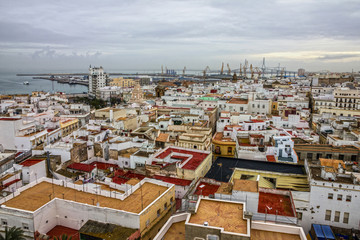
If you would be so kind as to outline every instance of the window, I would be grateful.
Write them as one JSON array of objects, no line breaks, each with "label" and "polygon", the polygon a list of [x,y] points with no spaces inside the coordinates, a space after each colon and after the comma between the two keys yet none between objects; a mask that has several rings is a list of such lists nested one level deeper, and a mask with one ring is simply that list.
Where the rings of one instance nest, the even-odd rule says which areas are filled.
[{"label": "window", "polygon": [[333,199],[333,193],[329,193],[328,195],[328,199]]},{"label": "window", "polygon": [[150,224],[150,220],[149,218],[146,222],[146,226],[149,226]]},{"label": "window", "polygon": [[343,223],[346,223],[346,225],[349,221],[349,213],[345,212],[344,211]]},{"label": "window", "polygon": [[342,194],[338,194],[337,196],[337,200],[341,201],[342,199]]},{"label": "window", "polygon": [[298,220],[302,220],[303,214],[302,212],[297,212],[297,218]]},{"label": "window", "polygon": [[24,230],[29,230],[29,227],[27,223],[22,223],[22,226]]},{"label": "window", "polygon": [[321,153],[317,153],[316,159],[317,158],[318,159],[322,157],[322,154]]},{"label": "window", "polygon": [[4,226],[6,226],[8,223],[6,219],[1,219],[1,224]]},{"label": "window", "polygon": [[313,155],[312,153],[307,153],[307,159],[312,159]]},{"label": "window", "polygon": [[161,216],[160,215],[160,209],[158,209],[157,212],[157,217]]},{"label": "window", "polygon": [[326,210],[325,219],[326,221],[330,221],[331,217],[331,210]]},{"label": "window", "polygon": [[167,203],[164,203],[164,210],[168,209],[167,208]]},{"label": "window", "polygon": [[207,240],[219,240],[219,236],[215,235],[212,235],[208,234],[207,236]]},{"label": "window", "polygon": [[170,204],[174,203],[173,202],[173,198],[171,196],[170,200]]},{"label": "window", "polygon": [[232,147],[228,147],[228,154],[232,154]]},{"label": "window", "polygon": [[197,149],[197,146],[196,145],[192,146],[195,148],[193,149]]},{"label": "window", "polygon": [[344,160],[344,155],[340,154],[339,156],[339,160]]},{"label": "window", "polygon": [[326,154],[326,158],[329,159],[333,158],[332,157],[332,154]]},{"label": "window", "polygon": [[348,202],[352,202],[351,201],[352,196],[351,195],[347,195],[346,197],[346,201]]},{"label": "window", "polygon": [[335,211],[334,221],[337,222],[339,222],[340,218],[340,212],[339,211]]},{"label": "window", "polygon": [[215,153],[217,154],[221,154],[221,151],[219,146],[216,146],[215,149]]}]

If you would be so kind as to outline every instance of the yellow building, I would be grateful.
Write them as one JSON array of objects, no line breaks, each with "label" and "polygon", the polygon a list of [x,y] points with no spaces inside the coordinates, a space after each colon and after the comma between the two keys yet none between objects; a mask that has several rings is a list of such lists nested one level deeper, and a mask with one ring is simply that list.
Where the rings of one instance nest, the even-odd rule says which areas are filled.
[{"label": "yellow building", "polygon": [[271,110],[272,114],[278,114],[278,102],[274,101],[272,102],[272,106]]},{"label": "yellow building", "polygon": [[114,121],[122,117],[126,117],[126,109],[122,109],[107,107],[105,108],[99,109],[95,111],[95,118],[100,119],[110,119],[110,121]]},{"label": "yellow building", "polygon": [[60,126],[62,134],[62,137],[64,137],[70,134],[74,131],[78,129],[79,127],[79,120],[76,118],[68,118],[70,119],[60,120]]},{"label": "yellow building", "polygon": [[213,146],[213,153],[215,158],[219,156],[228,157],[234,157],[236,149],[236,142],[234,141],[229,137],[224,137],[223,133],[221,132],[217,132],[214,136],[212,140]]},{"label": "yellow building", "polygon": [[114,86],[126,88],[127,87],[134,87],[136,83],[137,82],[133,79],[129,79],[121,77],[119,78],[115,78],[110,82],[110,86]]}]

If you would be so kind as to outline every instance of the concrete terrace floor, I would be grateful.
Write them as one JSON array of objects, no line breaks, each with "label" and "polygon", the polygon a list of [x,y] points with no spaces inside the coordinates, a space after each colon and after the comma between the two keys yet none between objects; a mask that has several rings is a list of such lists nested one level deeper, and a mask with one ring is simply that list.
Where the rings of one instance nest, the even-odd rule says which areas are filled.
[{"label": "concrete terrace floor", "polygon": [[180,221],[182,222],[173,223],[169,229],[164,236],[163,240],[185,240],[185,221]]},{"label": "concrete terrace floor", "polygon": [[141,204],[141,193],[142,191],[143,207],[145,208],[155,200],[160,195],[168,189],[165,187],[150,183],[144,183],[142,186],[142,190],[138,189],[129,196],[123,200],[107,197],[75,190],[74,189],[51,184],[47,182],[42,182],[20,193],[21,194],[11,199],[3,204],[9,207],[31,211],[34,211],[50,201],[50,194],[52,199],[54,198],[53,193],[54,192],[56,198],[68,200],[91,205],[96,205],[99,201],[100,206],[135,213],[139,213],[142,211]]},{"label": "concrete terrace floor", "polygon": [[300,240],[302,239],[298,236],[300,235],[281,233],[277,232],[265,231],[252,229],[251,232],[251,239],[262,240]]},{"label": "concrete terrace floor", "polygon": [[215,227],[219,227],[224,229],[224,231],[243,234],[247,234],[247,220],[243,220],[243,204],[236,203],[215,201],[202,199],[196,213],[191,216],[189,223],[192,223],[202,225],[206,222],[208,222],[209,226]]}]

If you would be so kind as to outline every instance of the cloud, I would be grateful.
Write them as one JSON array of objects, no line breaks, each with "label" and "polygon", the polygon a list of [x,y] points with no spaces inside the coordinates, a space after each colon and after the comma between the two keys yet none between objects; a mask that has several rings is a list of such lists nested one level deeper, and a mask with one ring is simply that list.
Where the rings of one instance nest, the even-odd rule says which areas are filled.
[{"label": "cloud", "polygon": [[351,59],[356,58],[360,59],[360,53],[356,53],[358,54],[327,54],[323,56],[320,56],[319,59],[322,60],[345,60],[351,58]]},{"label": "cloud", "polygon": [[[112,0],[100,1],[54,1],[40,0],[30,3],[25,0],[0,2],[0,31],[5,34],[0,34],[0,58],[17,57],[21,63],[28,61],[27,66],[35,65],[30,60],[49,59],[54,66],[67,66],[70,58],[74,60],[73,65],[82,66],[95,59],[103,61],[103,67],[135,66],[139,68],[158,68],[159,64],[166,64],[181,68],[186,65],[190,68],[204,68],[207,64],[217,66],[223,61],[232,61],[235,66],[246,58],[259,62],[265,56],[275,62],[282,61],[283,65],[297,64],[301,61],[314,60],[312,68],[322,67],[321,62],[347,60],[351,69],[358,64],[357,56],[351,56],[351,52],[360,52],[360,2],[356,0],[306,0],[302,1],[298,0],[287,1],[283,0],[246,0],[242,1],[228,0],[221,1],[209,0],[182,1],[178,0],[129,0],[119,1]],[[344,56],[334,53],[344,52]]]}]

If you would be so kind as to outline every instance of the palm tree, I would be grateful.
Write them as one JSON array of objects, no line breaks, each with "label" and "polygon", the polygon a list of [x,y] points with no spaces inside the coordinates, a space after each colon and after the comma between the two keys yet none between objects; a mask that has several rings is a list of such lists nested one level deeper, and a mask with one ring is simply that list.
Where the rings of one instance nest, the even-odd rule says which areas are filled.
[{"label": "palm tree", "polygon": [[68,236],[65,234],[62,235],[57,237],[54,237],[54,240],[71,240],[72,238],[72,236]]},{"label": "palm tree", "polygon": [[24,231],[20,228],[15,227],[8,228],[6,225],[4,235],[2,234],[0,234],[0,240],[25,240],[24,235]]}]

